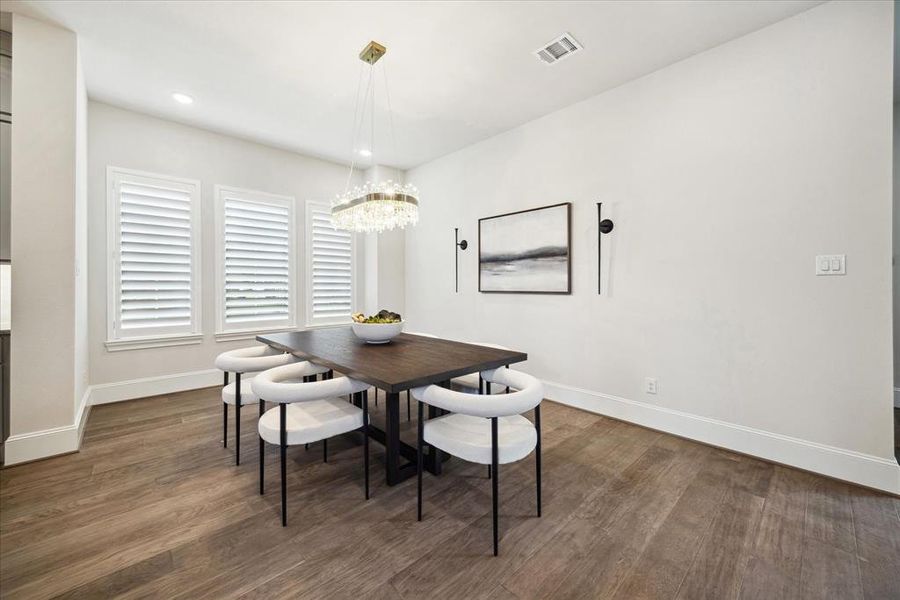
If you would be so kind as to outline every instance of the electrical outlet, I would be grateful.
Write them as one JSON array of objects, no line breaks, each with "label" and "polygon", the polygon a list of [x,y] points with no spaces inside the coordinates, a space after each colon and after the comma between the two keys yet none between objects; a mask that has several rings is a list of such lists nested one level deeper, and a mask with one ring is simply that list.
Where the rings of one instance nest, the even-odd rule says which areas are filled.
[{"label": "electrical outlet", "polygon": [[815,273],[817,276],[842,275],[846,275],[846,255],[820,255],[816,257],[816,268]]},{"label": "electrical outlet", "polygon": [[656,395],[658,391],[658,382],[656,378],[647,377],[645,380],[645,393],[650,394]]}]

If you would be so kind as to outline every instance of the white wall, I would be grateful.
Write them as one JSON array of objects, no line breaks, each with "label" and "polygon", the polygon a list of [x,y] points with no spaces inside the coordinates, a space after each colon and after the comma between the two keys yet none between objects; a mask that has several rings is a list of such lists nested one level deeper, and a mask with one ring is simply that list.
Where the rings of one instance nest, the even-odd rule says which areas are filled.
[{"label": "white wall", "polygon": [[[303,201],[310,200],[329,202],[346,184],[347,167],[152,117],[92,101],[89,105],[88,244],[90,280],[89,299],[90,359],[90,380],[92,386],[199,371],[210,371],[217,353],[255,343],[251,340],[217,343],[213,337],[216,327],[214,284],[215,259],[213,198],[215,185],[220,184],[295,197],[297,201],[297,225],[301,242],[297,248],[305,248]],[[107,332],[106,273],[106,169],[109,165],[201,180],[202,189],[202,316],[203,344],[111,352],[104,347]],[[306,287],[302,273],[306,261],[298,260],[299,278],[298,325],[305,325]],[[183,384],[189,387],[220,381],[220,376],[210,372],[210,378],[186,378]],[[117,399],[116,393],[103,391],[94,401]],[[155,384],[148,393],[162,393]],[[140,396],[143,388],[131,387]],[[195,106],[185,110],[202,110],[202,106]]]},{"label": "white wall", "polygon": [[892,264],[893,282],[893,336],[895,405],[900,409],[900,394],[895,390],[900,390],[900,103],[894,103],[893,108],[893,242],[893,260]]},{"label": "white wall", "polygon": [[76,35],[72,32],[16,14],[13,18],[15,67],[12,74],[12,107],[16,116],[11,139],[11,234],[12,292],[10,437],[6,445],[6,463],[11,464],[77,448],[76,405],[80,399],[75,375],[84,363],[76,344],[76,286],[75,260],[76,252],[76,224],[84,218],[79,212],[79,186],[83,164],[83,129],[79,134],[79,123],[83,121],[84,89],[79,83]]},{"label": "white wall", "polygon": [[87,238],[87,121],[88,101],[79,50],[76,68],[76,121],[75,125],[76,147],[74,242],[75,277],[74,302],[74,395],[76,420],[87,417],[84,412],[89,381],[88,297]]},{"label": "white wall", "polygon": [[[421,222],[406,238],[406,306],[411,328],[467,339],[501,343],[530,353],[522,368],[549,381],[548,396],[661,429],[900,493],[900,471],[893,460],[891,404],[891,128],[892,4],[877,2],[831,2],[408,172],[406,178],[421,189]],[[573,293],[569,296],[481,294],[477,293],[477,218],[565,201],[573,202]],[[603,241],[610,281],[603,296],[596,293],[596,202],[602,202],[616,229]],[[815,255],[847,253],[846,277],[814,277]],[[453,226],[473,245],[461,255],[460,294],[453,294]],[[659,395],[644,394],[644,377],[658,377]]]}]

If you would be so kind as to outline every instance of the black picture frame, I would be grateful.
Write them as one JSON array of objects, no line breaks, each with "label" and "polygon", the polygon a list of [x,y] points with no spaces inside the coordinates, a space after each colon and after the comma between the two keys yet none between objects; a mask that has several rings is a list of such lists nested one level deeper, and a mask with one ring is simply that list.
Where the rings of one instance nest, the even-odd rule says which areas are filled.
[{"label": "black picture frame", "polygon": [[[571,295],[572,286],[571,208],[572,202],[565,202],[528,209],[480,218],[478,222],[478,291],[482,293],[513,294]],[[565,243],[566,281],[566,290],[539,290],[535,289],[511,290],[500,290],[484,289],[482,283],[482,273],[484,268],[483,253],[483,224],[487,221],[505,218],[523,214],[559,208],[566,207]]]}]

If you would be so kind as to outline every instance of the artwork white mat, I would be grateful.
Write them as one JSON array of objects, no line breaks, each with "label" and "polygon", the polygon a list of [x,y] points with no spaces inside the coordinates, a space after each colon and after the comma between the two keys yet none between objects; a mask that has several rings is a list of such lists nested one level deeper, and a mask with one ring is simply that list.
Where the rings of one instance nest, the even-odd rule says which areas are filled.
[{"label": "artwork white mat", "polygon": [[479,292],[518,293],[548,293],[565,294],[570,293],[570,203],[562,204],[486,218],[479,220]]}]

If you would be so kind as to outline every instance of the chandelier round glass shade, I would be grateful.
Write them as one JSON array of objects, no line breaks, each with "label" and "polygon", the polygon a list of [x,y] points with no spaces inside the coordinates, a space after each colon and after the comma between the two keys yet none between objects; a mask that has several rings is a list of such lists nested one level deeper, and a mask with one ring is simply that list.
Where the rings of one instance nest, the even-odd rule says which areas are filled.
[{"label": "chandelier round glass shade", "polygon": [[[357,150],[357,141],[362,129],[368,104],[371,111],[371,133],[369,154],[373,156],[372,165],[376,164],[374,158],[375,134],[375,106],[374,65],[387,49],[376,42],[370,42],[358,56],[370,66],[369,78],[360,110],[360,95],[362,79],[357,94],[357,104],[354,116],[352,156],[347,189],[332,202],[331,212],[332,224],[335,228],[353,232],[376,233],[417,224],[419,192],[413,185],[391,180],[371,181],[350,188]],[[387,91],[387,77],[385,72],[385,90],[388,106],[388,113],[392,138],[396,140],[393,130],[393,122],[390,106],[390,97]]]}]

